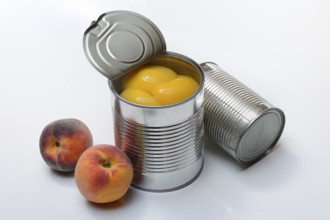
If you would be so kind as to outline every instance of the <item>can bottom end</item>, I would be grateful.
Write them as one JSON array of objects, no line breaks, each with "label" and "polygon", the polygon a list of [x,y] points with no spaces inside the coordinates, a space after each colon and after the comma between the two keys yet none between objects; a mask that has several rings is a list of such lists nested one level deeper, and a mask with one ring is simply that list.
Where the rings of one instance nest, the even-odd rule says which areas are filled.
[{"label": "can bottom end", "polygon": [[270,108],[254,121],[244,134],[240,140],[237,149],[236,153],[236,157],[239,163],[243,164],[248,166],[253,164],[261,159],[267,155],[273,148],[276,144],[281,135],[284,128],[285,118],[283,111],[277,108]]}]

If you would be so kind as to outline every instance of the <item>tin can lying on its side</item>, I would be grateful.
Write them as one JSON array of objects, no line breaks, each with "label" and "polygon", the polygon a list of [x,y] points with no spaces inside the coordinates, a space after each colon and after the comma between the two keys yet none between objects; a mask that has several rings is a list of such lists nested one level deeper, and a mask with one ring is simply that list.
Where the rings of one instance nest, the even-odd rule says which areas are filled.
[{"label": "tin can lying on its side", "polygon": [[215,63],[207,62],[201,64],[205,77],[205,101],[204,105],[205,115],[204,121],[206,134],[218,145],[237,160],[240,163],[247,166],[256,162],[265,156],[274,146],[280,137],[284,127],[285,121],[285,117],[283,112],[269,103],[264,99],[221,69]]}]

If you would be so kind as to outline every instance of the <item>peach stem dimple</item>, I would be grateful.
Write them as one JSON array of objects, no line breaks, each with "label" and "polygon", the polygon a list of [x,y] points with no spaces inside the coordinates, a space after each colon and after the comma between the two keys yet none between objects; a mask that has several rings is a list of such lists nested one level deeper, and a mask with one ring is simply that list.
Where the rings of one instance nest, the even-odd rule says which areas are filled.
[{"label": "peach stem dimple", "polygon": [[56,140],[55,145],[56,147],[60,147],[60,143],[57,141]]},{"label": "peach stem dimple", "polygon": [[111,166],[110,159],[105,159],[102,164],[102,166],[106,168],[110,168]]}]

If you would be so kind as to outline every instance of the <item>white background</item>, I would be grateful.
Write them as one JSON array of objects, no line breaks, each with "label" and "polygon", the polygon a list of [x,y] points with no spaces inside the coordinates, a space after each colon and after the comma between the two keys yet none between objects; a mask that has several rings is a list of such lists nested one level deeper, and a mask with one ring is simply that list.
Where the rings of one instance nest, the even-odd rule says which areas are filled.
[{"label": "white background", "polygon": [[[205,0],[201,1],[109,0],[46,0],[1,0],[0,8],[0,219],[141,219],[280,219],[330,219],[329,111],[330,51],[330,2],[326,0]],[[86,201],[77,190],[72,174],[64,175],[54,172],[44,163],[39,152],[39,137],[44,126],[53,120],[72,117],[80,119],[88,125],[93,134],[95,144],[113,144],[112,114],[107,80],[88,63],[82,48],[82,36],[89,24],[104,12],[118,9],[135,11],[151,19],[161,30],[166,40],[168,50],[186,55],[198,62],[212,61],[285,112],[287,121],[283,135],[271,154],[248,169],[244,169],[222,151],[207,140],[204,169],[198,179],[186,188],[171,193],[153,193],[132,189],[120,201],[105,205],[96,205]]]}]

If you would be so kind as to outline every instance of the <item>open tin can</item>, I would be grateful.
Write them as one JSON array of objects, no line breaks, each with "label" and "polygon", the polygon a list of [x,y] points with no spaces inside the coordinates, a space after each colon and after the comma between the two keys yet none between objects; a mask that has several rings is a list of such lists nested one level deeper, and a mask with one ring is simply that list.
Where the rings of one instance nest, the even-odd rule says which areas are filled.
[{"label": "open tin can", "polygon": [[[102,15],[87,29],[84,35],[84,48],[87,56],[92,65],[109,79],[109,86],[111,91],[114,120],[115,142],[117,147],[121,148],[131,160],[134,168],[134,176],[132,185],[143,190],[154,191],[168,191],[178,189],[192,182],[198,175],[203,165],[204,131],[203,117],[204,75],[200,66],[189,58],[179,54],[166,52],[166,46],[163,36],[156,26],[148,19],[138,14],[125,11],[114,11]],[[122,90],[122,77],[133,70],[147,63],[168,67],[178,74],[187,75],[195,79],[199,84],[199,90],[189,99],[177,104],[158,107],[150,107],[133,104],[120,97]]]},{"label": "open tin can", "polygon": [[[199,65],[188,57],[175,53],[167,52],[164,37],[156,26],[148,19],[136,13],[124,11],[113,11],[102,15],[86,30],[83,41],[85,53],[91,64],[100,72],[108,78],[111,95],[116,146],[122,149],[132,161],[134,170],[133,186],[147,191],[169,191],[183,187],[192,182],[199,174],[203,165],[204,141],[204,126],[207,133],[213,141],[243,165],[251,165],[265,156],[277,142],[284,128],[284,113],[218,67],[215,63],[206,62]],[[199,84],[199,90],[189,99],[177,104],[159,107],[149,107],[137,105],[129,102],[120,97],[123,76],[146,64],[150,64],[168,67],[179,74],[187,75],[195,79]]]}]

